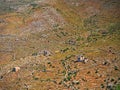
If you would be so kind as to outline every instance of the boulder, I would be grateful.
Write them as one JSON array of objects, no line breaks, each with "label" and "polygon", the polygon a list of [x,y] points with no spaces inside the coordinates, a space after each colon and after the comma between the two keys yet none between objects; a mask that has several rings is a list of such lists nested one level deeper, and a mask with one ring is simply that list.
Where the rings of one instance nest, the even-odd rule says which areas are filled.
[{"label": "boulder", "polygon": [[51,56],[51,52],[47,50],[43,50],[39,52],[39,55],[50,56]]},{"label": "boulder", "polygon": [[18,72],[20,69],[20,67],[14,67],[12,70],[12,72]]},{"label": "boulder", "polygon": [[87,63],[88,61],[87,57],[86,59],[85,57],[84,62]]}]

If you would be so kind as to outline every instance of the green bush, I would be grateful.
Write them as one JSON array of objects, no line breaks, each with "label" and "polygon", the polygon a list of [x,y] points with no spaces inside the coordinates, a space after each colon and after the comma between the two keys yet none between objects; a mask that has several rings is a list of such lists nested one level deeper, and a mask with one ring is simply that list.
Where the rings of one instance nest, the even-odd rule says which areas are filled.
[{"label": "green bush", "polygon": [[120,34],[120,23],[112,23],[108,26],[108,30],[109,34],[115,34],[113,33]]},{"label": "green bush", "polygon": [[67,79],[69,82],[71,80],[71,76],[68,76]]},{"label": "green bush", "polygon": [[37,56],[37,53],[36,52],[31,55],[33,56]]},{"label": "green bush", "polygon": [[34,80],[38,80],[40,78],[34,77],[33,78]]},{"label": "green bush", "polygon": [[118,70],[118,67],[116,66],[114,66],[114,70]]},{"label": "green bush", "polygon": [[116,90],[120,90],[120,84],[118,84],[115,89]]},{"label": "green bush", "polygon": [[66,48],[61,51],[64,52],[65,52],[69,50],[69,48]]}]

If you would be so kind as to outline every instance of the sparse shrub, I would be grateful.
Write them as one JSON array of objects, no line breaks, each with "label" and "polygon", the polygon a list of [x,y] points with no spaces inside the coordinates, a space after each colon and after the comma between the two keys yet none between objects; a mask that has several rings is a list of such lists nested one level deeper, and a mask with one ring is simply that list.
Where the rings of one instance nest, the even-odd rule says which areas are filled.
[{"label": "sparse shrub", "polygon": [[96,42],[97,41],[97,37],[91,36],[90,35],[87,39],[88,42]]},{"label": "sparse shrub", "polygon": [[118,67],[116,66],[114,66],[114,70],[118,70]]},{"label": "sparse shrub", "polygon": [[52,66],[51,62],[46,63],[49,64],[50,68]]},{"label": "sparse shrub", "polygon": [[65,66],[65,60],[61,60],[63,66]]},{"label": "sparse shrub", "polygon": [[59,83],[61,86],[62,82],[62,81],[60,81]]},{"label": "sparse shrub", "polygon": [[40,78],[34,77],[34,80],[38,80]]},{"label": "sparse shrub", "polygon": [[88,71],[87,74],[90,74],[90,71]]},{"label": "sparse shrub", "polygon": [[73,77],[76,77],[77,73],[78,72],[74,72],[73,75]]},{"label": "sparse shrub", "polygon": [[55,66],[52,66],[52,68],[55,68]]},{"label": "sparse shrub", "polygon": [[49,64],[51,64],[51,62],[46,63]]},{"label": "sparse shrub", "polygon": [[56,8],[56,11],[60,11],[60,9]]},{"label": "sparse shrub", "polygon": [[35,3],[31,3],[33,4],[30,4],[33,8],[34,9],[39,5]]},{"label": "sparse shrub", "polygon": [[36,52],[31,55],[33,56],[37,56],[38,54]]},{"label": "sparse shrub", "polygon": [[62,35],[65,36],[68,34],[65,32],[61,32]]},{"label": "sparse shrub", "polygon": [[112,82],[115,80],[112,78],[111,81]]},{"label": "sparse shrub", "polygon": [[95,73],[98,73],[98,70],[96,70]]},{"label": "sparse shrub", "polygon": [[56,84],[57,84],[57,83],[54,79],[52,82]]},{"label": "sparse shrub", "polygon": [[71,49],[74,51],[77,49],[73,48]]},{"label": "sparse shrub", "polygon": [[77,41],[84,40],[84,39],[85,38],[79,37],[75,40]]},{"label": "sparse shrub", "polygon": [[46,68],[45,68],[41,71],[46,72]]},{"label": "sparse shrub", "polygon": [[117,79],[120,80],[120,77]]},{"label": "sparse shrub", "polygon": [[19,81],[21,81],[21,78],[18,78]]},{"label": "sparse shrub", "polygon": [[69,48],[66,48],[61,51],[64,52],[65,52],[69,50]]},{"label": "sparse shrub", "polygon": [[80,41],[81,39],[81,37],[79,37],[75,40]]},{"label": "sparse shrub", "polygon": [[95,63],[97,63],[97,61],[95,60],[92,61]]},{"label": "sparse shrub", "polygon": [[68,75],[67,80],[70,81],[71,79],[71,75]]},{"label": "sparse shrub", "polygon": [[62,72],[64,76],[66,73],[66,71],[64,70]]},{"label": "sparse shrub", "polygon": [[104,88],[105,87],[104,84],[101,84],[101,88]]},{"label": "sparse shrub", "polygon": [[[61,30],[63,29],[59,27],[59,24],[54,24],[53,27],[53,31],[56,32],[59,30]],[[57,36],[59,35],[57,34],[56,34]]]},{"label": "sparse shrub", "polygon": [[[59,27],[59,30],[63,30],[63,28],[61,27]],[[66,34],[68,34],[67,31]]]},{"label": "sparse shrub", "polygon": [[60,38],[61,38],[61,36],[57,34],[55,35]]},{"label": "sparse shrub", "polygon": [[106,80],[103,81],[106,82]]},{"label": "sparse shrub", "polygon": [[42,82],[45,80],[40,80]]},{"label": "sparse shrub", "polygon": [[71,59],[70,58],[74,55],[69,55],[65,57],[65,60]]},{"label": "sparse shrub", "polygon": [[47,79],[45,80],[47,81],[51,81],[51,79],[49,78]]},{"label": "sparse shrub", "polygon": [[0,76],[0,79],[3,79],[3,76]]},{"label": "sparse shrub", "polygon": [[84,19],[84,27],[85,27],[89,30],[99,27],[97,25],[97,17],[95,16],[91,16],[91,17]]},{"label": "sparse shrub", "polygon": [[67,82],[68,81],[67,78],[64,78],[63,81]]},{"label": "sparse shrub", "polygon": [[59,24],[57,24],[53,25],[54,28],[58,28],[59,26]]},{"label": "sparse shrub", "polygon": [[87,80],[83,78],[81,79],[86,82],[87,82]]},{"label": "sparse shrub", "polygon": [[87,88],[83,89],[86,90],[90,90]]}]

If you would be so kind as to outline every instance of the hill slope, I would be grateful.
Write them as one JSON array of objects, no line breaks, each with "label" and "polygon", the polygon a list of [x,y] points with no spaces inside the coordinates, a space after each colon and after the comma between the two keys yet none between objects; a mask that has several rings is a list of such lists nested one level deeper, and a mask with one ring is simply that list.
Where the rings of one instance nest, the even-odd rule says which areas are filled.
[{"label": "hill slope", "polygon": [[[120,5],[119,7],[120,1],[118,0],[83,0],[22,0],[1,0],[0,3],[0,56],[0,90],[46,90],[90,90],[102,90],[114,90],[117,86],[119,89],[120,79],[120,35],[119,37],[120,31]],[[83,55],[85,58],[89,58],[87,63],[80,62],[76,62],[79,55]],[[11,71],[15,67],[20,67],[20,70],[17,72]]]}]

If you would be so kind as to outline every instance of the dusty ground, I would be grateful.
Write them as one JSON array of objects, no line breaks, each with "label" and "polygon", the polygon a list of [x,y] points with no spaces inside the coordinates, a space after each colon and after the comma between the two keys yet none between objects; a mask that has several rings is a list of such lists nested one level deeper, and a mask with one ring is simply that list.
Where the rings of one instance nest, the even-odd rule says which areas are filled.
[{"label": "dusty ground", "polygon": [[[120,37],[120,2],[119,0],[90,0],[92,1],[84,0],[33,0],[25,0],[21,1],[17,0],[1,0],[0,3],[0,90],[62,90],[120,90]],[[78,55],[82,55],[88,59],[88,63],[76,62]],[[11,70],[15,67],[20,67],[20,70],[18,72],[14,72]],[[48,55],[43,55],[43,50],[46,50]]]}]

